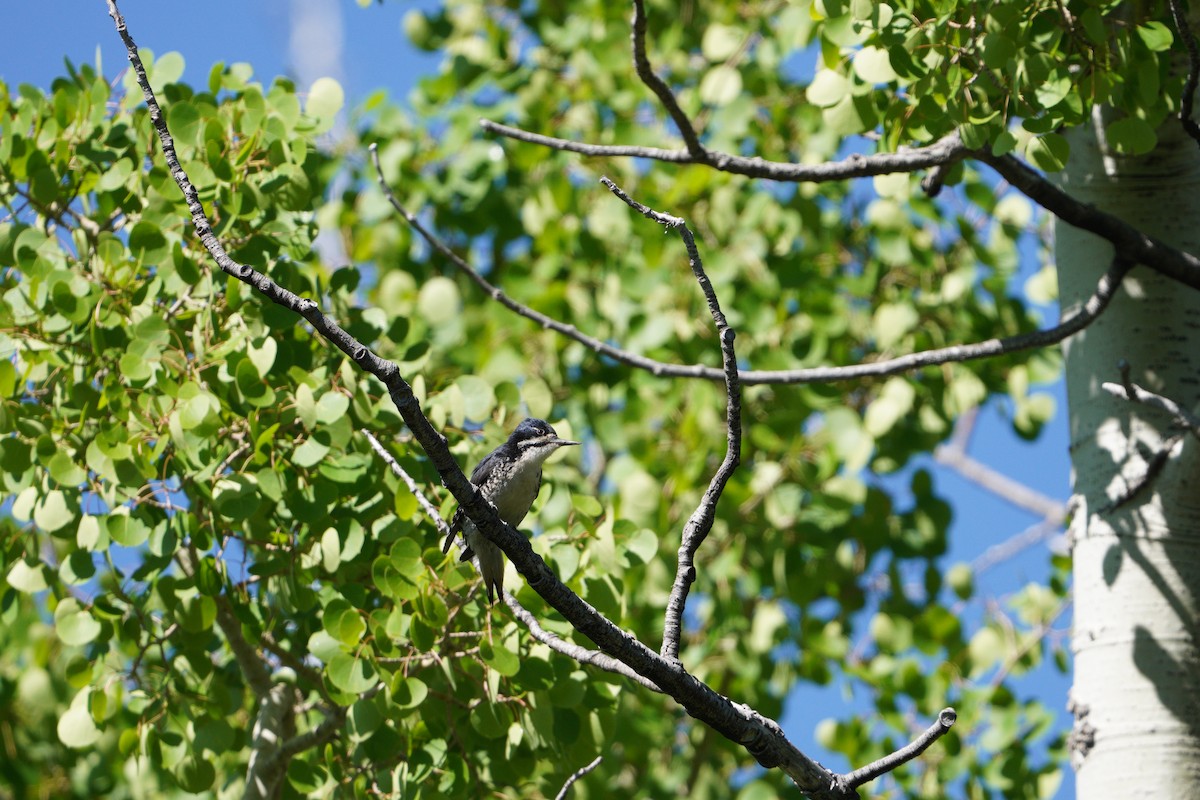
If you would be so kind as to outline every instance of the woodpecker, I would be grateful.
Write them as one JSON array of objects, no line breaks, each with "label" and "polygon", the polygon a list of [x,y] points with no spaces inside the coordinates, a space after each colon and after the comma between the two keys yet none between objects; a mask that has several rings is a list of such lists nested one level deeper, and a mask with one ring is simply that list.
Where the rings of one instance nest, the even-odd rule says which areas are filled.
[{"label": "woodpecker", "polygon": [[[581,443],[559,438],[553,427],[543,420],[527,418],[517,426],[507,440],[483,459],[472,472],[470,480],[496,509],[502,520],[515,528],[524,519],[539,492],[544,461],[560,447],[576,445]],[[452,518],[442,553],[448,552],[457,532],[462,532],[466,544],[459,561],[468,561],[477,554],[481,574],[487,589],[489,605],[503,592],[504,563],[502,551],[481,533],[460,507]]]}]

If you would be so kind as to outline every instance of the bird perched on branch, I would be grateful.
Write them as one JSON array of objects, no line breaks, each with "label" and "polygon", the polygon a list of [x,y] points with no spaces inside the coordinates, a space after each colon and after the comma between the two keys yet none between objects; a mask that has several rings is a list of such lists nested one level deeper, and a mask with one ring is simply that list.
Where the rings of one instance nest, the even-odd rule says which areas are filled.
[{"label": "bird perched on branch", "polygon": [[[560,447],[581,444],[577,442],[559,438],[552,426],[540,419],[527,418],[517,426],[507,440],[488,455],[476,466],[470,478],[487,500],[493,504],[502,520],[515,527],[523,520],[539,492],[544,461]],[[504,561],[502,551],[481,533],[460,507],[452,518],[442,553],[448,552],[456,533],[461,531],[466,544],[459,561],[467,561],[478,555],[480,571],[487,589],[489,604],[503,592]]]}]

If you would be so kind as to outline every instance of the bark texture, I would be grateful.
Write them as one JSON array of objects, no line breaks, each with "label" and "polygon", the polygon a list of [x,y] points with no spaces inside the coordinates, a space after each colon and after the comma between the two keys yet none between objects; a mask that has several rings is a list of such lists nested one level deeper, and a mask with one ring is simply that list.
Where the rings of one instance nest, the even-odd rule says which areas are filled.
[{"label": "bark texture", "polygon": [[[1142,267],[1132,269],[1106,315],[1064,344],[1075,490],[1079,503],[1073,520],[1075,681],[1069,706],[1076,717],[1072,743],[1078,798],[1200,798],[1200,440],[1190,434],[1182,436],[1168,413],[1102,392],[1101,382],[1121,382],[1120,361],[1128,362],[1131,380],[1194,411],[1200,401],[1200,293]],[[1173,119],[1161,130],[1159,147],[1149,155],[1126,159],[1107,152],[1099,113],[1092,127],[1071,133],[1071,160],[1061,182],[1068,192],[1187,252],[1200,253],[1200,150]],[[1112,259],[1111,247],[1094,235],[1060,224],[1055,237],[1062,310],[1066,315],[1088,296]]]}]

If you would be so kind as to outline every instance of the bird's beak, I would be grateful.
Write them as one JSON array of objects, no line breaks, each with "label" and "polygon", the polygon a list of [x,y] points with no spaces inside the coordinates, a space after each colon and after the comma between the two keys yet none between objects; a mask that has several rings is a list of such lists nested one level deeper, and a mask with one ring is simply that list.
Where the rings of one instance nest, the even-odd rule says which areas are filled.
[{"label": "bird's beak", "polygon": [[581,445],[581,442],[561,439],[554,440],[556,445],[560,446]]}]

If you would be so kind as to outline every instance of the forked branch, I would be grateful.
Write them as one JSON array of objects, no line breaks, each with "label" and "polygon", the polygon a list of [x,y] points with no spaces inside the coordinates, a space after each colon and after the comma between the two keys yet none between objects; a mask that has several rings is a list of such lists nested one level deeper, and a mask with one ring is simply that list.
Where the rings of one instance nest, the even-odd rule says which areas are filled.
[{"label": "forked branch", "polygon": [[601,182],[616,196],[643,216],[664,226],[667,231],[677,230],[684,244],[691,269],[704,294],[718,334],[722,355],[726,388],[726,429],[727,447],[725,457],[710,482],[698,506],[685,524],[678,553],[677,569],[666,610],[661,655],[672,661],[678,662],[683,613],[691,584],[696,580],[695,555],[710,531],[715,520],[716,506],[728,480],[740,462],[741,448],[741,401],[737,363],[734,347],[735,334],[722,312],[714,289],[705,271],[692,232],[681,218],[655,211],[631,198],[609,179],[601,177]]}]

